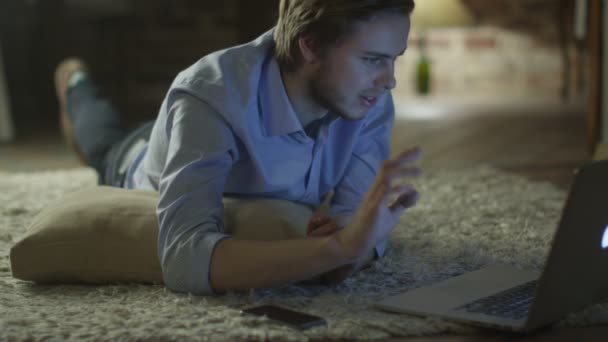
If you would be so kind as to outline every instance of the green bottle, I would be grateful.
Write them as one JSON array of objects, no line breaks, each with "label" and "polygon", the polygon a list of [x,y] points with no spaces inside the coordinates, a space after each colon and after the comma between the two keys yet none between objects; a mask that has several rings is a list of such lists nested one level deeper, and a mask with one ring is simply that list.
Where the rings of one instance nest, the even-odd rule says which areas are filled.
[{"label": "green bottle", "polygon": [[421,36],[420,41],[420,56],[417,67],[417,88],[418,94],[423,95],[428,95],[430,92],[430,63],[426,55],[426,42],[424,36]]}]

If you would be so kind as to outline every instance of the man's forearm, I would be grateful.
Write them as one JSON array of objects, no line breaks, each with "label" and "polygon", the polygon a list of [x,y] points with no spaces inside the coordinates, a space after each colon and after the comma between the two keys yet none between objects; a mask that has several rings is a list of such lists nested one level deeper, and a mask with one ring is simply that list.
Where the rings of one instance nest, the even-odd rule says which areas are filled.
[{"label": "man's forearm", "polygon": [[[368,266],[376,259],[376,254],[380,258],[383,254],[383,249],[379,251],[377,246],[373,249],[363,258],[365,259],[358,261],[355,270],[359,270]],[[346,213],[341,213],[334,216],[334,220],[335,220],[338,227],[346,227],[351,220],[354,214],[353,212],[344,212]],[[394,226],[395,223],[391,224]]]},{"label": "man's forearm", "polygon": [[349,263],[354,262],[344,256],[334,239],[330,236],[316,238],[274,241],[255,241],[231,239],[226,239],[219,242],[216,247],[212,257],[210,275],[212,288],[217,292],[221,293],[227,290],[245,290],[253,288],[265,288],[307,279]]}]

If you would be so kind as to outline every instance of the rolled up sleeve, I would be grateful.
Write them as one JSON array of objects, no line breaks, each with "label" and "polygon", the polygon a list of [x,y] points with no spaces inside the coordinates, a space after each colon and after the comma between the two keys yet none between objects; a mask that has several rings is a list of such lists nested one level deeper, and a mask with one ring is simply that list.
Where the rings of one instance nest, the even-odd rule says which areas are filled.
[{"label": "rolled up sleeve", "polygon": [[[367,190],[371,185],[383,161],[389,157],[390,151],[390,135],[394,120],[394,108],[391,96],[387,96],[381,110],[370,114],[364,119],[369,121],[364,125],[355,145],[349,162],[343,177],[335,188],[330,207],[331,216],[337,219],[340,226],[345,226],[349,223],[360,204]],[[384,255],[388,241],[388,238],[375,247],[376,258]],[[389,215],[387,210],[385,215]]]},{"label": "rolled up sleeve", "polygon": [[205,295],[215,294],[210,281],[210,265],[214,250],[219,241],[228,237],[224,232],[223,221],[223,205],[222,200],[226,178],[235,160],[235,138],[226,122],[209,106],[192,96],[184,93],[174,95],[172,103],[168,105],[167,133],[169,143],[166,162],[159,182],[160,199],[157,209],[159,228],[158,251],[165,285],[173,291]]}]

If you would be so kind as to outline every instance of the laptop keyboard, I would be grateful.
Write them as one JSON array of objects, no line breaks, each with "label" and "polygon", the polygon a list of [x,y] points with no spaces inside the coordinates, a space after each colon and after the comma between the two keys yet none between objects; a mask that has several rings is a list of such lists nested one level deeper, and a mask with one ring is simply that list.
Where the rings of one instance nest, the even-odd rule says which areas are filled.
[{"label": "laptop keyboard", "polygon": [[479,313],[511,319],[521,319],[526,317],[534,296],[537,285],[537,280],[528,282],[490,296],[479,299],[475,301],[456,308],[456,310],[462,310],[474,313]]}]

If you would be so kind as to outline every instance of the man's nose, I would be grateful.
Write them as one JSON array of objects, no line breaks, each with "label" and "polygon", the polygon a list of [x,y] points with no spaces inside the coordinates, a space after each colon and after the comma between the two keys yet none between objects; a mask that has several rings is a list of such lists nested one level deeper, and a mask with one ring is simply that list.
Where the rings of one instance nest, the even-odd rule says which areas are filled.
[{"label": "man's nose", "polygon": [[396,81],[394,73],[394,69],[395,68],[391,67],[385,70],[379,77],[376,81],[376,86],[387,90],[391,90],[395,88],[396,86]]}]

